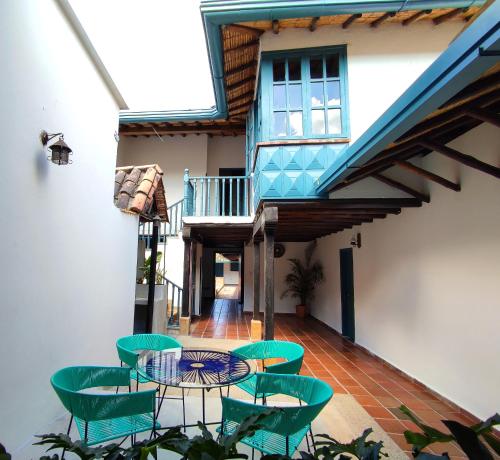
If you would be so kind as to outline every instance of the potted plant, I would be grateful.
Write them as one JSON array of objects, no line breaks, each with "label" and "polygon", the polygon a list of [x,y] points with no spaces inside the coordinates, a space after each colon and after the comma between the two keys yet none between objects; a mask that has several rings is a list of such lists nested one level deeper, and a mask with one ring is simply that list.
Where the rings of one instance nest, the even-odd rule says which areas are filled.
[{"label": "potted plant", "polygon": [[285,278],[285,282],[287,286],[286,290],[282,293],[281,298],[289,296],[297,298],[301,301],[296,307],[296,315],[303,319],[308,313],[308,307],[310,303],[314,298],[314,291],[317,284],[324,281],[323,265],[318,261],[312,262],[312,257],[316,247],[316,240],[308,245],[305,252],[305,263],[295,258],[288,259],[291,265],[291,272]]}]

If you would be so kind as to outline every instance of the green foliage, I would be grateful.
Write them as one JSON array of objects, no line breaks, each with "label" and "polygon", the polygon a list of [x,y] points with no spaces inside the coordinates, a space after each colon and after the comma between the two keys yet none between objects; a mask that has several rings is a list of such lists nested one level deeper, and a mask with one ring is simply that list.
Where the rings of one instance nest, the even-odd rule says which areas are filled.
[{"label": "green foliage", "polygon": [[[361,460],[376,460],[389,456],[382,451],[384,442],[380,441],[367,440],[368,436],[374,431],[370,428],[365,430],[361,436],[353,440],[349,443],[342,443],[330,436],[325,434],[315,436],[326,440],[324,441],[315,442],[316,447],[315,458],[322,460],[347,460],[353,458]],[[350,454],[349,456],[344,454]]]},{"label": "green foliage", "polygon": [[484,440],[489,447],[497,454],[500,455],[500,443],[496,436],[493,435],[493,427],[500,425],[500,415],[496,414],[485,421],[475,425],[468,427],[458,422],[450,420],[443,420],[443,422],[451,433],[444,433],[421,422],[419,418],[412,413],[407,407],[403,405],[399,409],[412,420],[422,431],[419,433],[408,430],[404,432],[405,440],[413,446],[412,451],[413,456],[419,460],[446,459],[450,457],[445,453],[440,456],[427,453],[422,450],[434,443],[445,443],[453,441],[457,442],[469,459],[493,460],[493,456],[486,446],[482,441]]},{"label": "green foliage", "polygon": [[291,266],[291,272],[285,278],[285,282],[287,286],[286,290],[282,293],[281,298],[285,298],[288,294],[292,297],[300,299],[301,305],[308,305],[314,298],[314,291],[317,284],[324,281],[323,265],[318,261],[312,263],[312,257],[316,247],[316,241],[312,241],[308,246],[305,253],[305,264],[298,259],[294,258],[289,259]]},{"label": "green foliage", "polygon": [[[150,271],[151,259],[150,255],[145,261],[143,265],[140,269],[142,276],[137,279],[137,284],[143,284],[144,282],[148,283]],[[160,250],[157,253],[157,260],[156,273],[155,284],[163,284],[163,277],[165,274],[165,270],[161,269],[160,266],[163,254]]]},{"label": "green foliage", "polygon": [[0,460],[11,460],[11,455],[8,453],[7,452],[4,446],[0,443]]}]

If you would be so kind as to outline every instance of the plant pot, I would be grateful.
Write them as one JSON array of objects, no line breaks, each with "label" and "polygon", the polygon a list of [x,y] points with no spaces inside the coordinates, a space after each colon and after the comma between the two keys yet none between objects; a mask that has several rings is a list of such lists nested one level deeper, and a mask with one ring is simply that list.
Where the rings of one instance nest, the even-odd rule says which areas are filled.
[{"label": "plant pot", "polygon": [[306,305],[296,305],[296,316],[299,318],[304,318],[308,315],[308,311]]}]

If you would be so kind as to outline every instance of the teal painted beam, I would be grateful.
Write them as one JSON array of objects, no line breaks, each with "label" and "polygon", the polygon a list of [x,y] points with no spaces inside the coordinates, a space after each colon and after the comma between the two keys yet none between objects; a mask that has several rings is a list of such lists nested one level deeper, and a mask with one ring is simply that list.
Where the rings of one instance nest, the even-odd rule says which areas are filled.
[{"label": "teal painted beam", "polygon": [[224,119],[228,117],[226,95],[224,89],[223,52],[220,26],[226,24],[237,22],[305,17],[372,12],[427,9],[432,8],[462,8],[482,5],[487,0],[346,0],[342,1],[328,0],[272,0],[268,1],[256,0],[203,0],[200,7],[203,23],[215,97],[216,106],[205,109],[169,111],[121,111],[119,117],[120,123],[187,121]]},{"label": "teal painted beam", "polygon": [[[397,139],[466,86],[478,78],[484,72],[500,61],[498,54],[500,50],[500,0],[497,0],[466,29],[403,94],[358,140],[347,149],[344,156],[331,165],[319,179],[316,189],[319,195],[324,195],[347,176],[355,169],[360,167],[379,153],[388,145]],[[497,51],[489,56],[484,56],[484,51]]]}]

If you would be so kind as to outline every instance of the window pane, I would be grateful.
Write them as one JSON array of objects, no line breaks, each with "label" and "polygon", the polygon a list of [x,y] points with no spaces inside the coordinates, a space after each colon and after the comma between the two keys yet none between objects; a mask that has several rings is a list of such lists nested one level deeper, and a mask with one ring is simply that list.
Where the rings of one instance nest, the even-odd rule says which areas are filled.
[{"label": "window pane", "polygon": [[273,128],[272,132],[274,137],[284,137],[287,135],[286,120],[286,112],[274,112],[273,115]]},{"label": "window pane", "polygon": [[326,83],[327,87],[328,106],[329,105],[340,105],[340,82],[336,81],[331,81]]},{"label": "window pane", "polygon": [[301,80],[301,63],[300,59],[289,59],[288,62],[289,77],[288,79],[292,81],[295,80]]},{"label": "window pane", "polygon": [[273,107],[276,108],[285,108],[286,106],[286,98],[285,85],[274,85],[273,88]]},{"label": "window pane", "polygon": [[293,84],[288,86],[289,107],[293,109],[298,109],[302,108],[302,85],[300,84]]},{"label": "window pane", "polygon": [[310,70],[311,78],[323,78],[323,58],[321,57],[312,57],[310,60]]},{"label": "window pane", "polygon": [[326,57],[326,69],[327,77],[339,77],[339,56],[338,54],[334,54]]},{"label": "window pane", "polygon": [[311,85],[311,106],[314,107],[323,106],[324,104],[324,99],[323,82],[312,82]]},{"label": "window pane", "polygon": [[325,129],[324,110],[320,109],[322,110],[312,110],[312,133],[315,134],[325,134]]},{"label": "window pane", "polygon": [[341,113],[340,109],[328,109],[328,132],[331,134],[339,134],[342,132],[341,119]]},{"label": "window pane", "polygon": [[273,81],[284,81],[285,79],[285,61],[281,60],[276,60],[274,61],[273,62]]},{"label": "window pane", "polygon": [[303,134],[302,121],[302,113],[301,111],[298,111],[294,112],[290,112],[290,119],[291,135],[294,136],[302,136]]}]

